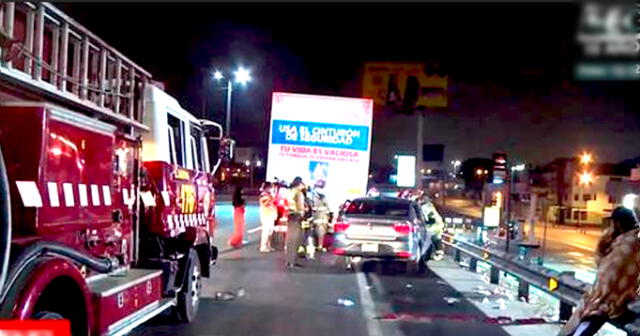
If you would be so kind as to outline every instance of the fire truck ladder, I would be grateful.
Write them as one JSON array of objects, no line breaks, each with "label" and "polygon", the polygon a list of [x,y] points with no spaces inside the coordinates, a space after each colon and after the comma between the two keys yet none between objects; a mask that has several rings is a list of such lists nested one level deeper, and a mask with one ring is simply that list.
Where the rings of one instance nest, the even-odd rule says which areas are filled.
[{"label": "fire truck ladder", "polygon": [[38,2],[1,2],[0,7],[0,83],[12,88],[21,87],[37,97],[44,95],[63,104],[74,106],[103,119],[108,119],[124,125],[147,130],[143,123],[143,98],[144,86],[152,79],[150,74],[51,4]]}]

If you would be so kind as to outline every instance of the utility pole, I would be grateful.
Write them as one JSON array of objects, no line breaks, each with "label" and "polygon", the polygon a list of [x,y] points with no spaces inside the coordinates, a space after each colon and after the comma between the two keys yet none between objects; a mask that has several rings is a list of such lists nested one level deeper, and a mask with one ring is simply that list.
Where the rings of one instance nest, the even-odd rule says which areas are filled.
[{"label": "utility pole", "polygon": [[227,92],[226,113],[226,127],[225,129],[227,137],[230,137],[231,121],[231,103],[232,93],[233,87],[231,78],[228,79]]},{"label": "utility pole", "polygon": [[511,223],[510,225],[511,217],[511,201],[513,190],[513,177],[514,173],[513,169],[507,169],[508,179],[508,188],[506,204],[506,237],[505,252],[508,253],[510,244],[511,236]]}]

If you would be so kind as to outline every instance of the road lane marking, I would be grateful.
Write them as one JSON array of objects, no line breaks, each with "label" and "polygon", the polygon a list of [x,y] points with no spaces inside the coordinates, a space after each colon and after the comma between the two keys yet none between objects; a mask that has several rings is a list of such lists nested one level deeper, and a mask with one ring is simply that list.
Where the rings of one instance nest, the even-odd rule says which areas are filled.
[{"label": "road lane marking", "polygon": [[251,229],[247,231],[250,234],[252,234],[261,230],[262,228],[263,227],[259,226],[258,227]]},{"label": "road lane marking", "polygon": [[364,315],[367,328],[367,334],[370,336],[383,336],[380,320],[376,319],[375,312],[375,305],[369,291],[367,283],[366,278],[363,272],[357,272],[356,276],[360,299],[361,304]]}]

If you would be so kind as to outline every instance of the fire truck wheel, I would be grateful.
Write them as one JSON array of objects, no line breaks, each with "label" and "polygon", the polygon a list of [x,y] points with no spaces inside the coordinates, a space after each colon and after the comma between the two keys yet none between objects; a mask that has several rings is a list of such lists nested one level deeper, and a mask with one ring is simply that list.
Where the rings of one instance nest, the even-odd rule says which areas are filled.
[{"label": "fire truck wheel", "polygon": [[47,311],[40,311],[33,314],[33,318],[37,320],[60,320],[65,318],[60,314],[55,312]]},{"label": "fire truck wheel", "polygon": [[198,256],[195,250],[190,250],[186,276],[183,285],[183,289],[178,295],[177,316],[180,321],[184,323],[191,323],[196,317],[200,301],[201,287],[202,278],[201,275],[201,268]]}]

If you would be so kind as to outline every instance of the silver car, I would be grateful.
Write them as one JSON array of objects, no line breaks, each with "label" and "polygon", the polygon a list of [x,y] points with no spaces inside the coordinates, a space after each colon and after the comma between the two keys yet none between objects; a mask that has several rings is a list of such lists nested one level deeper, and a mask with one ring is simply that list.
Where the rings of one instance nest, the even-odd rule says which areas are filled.
[{"label": "silver car", "polygon": [[432,253],[432,238],[427,228],[429,224],[423,216],[421,209],[417,203],[406,199],[381,197],[368,197],[352,200],[340,213],[334,226],[334,232],[333,253],[348,259],[358,258],[388,260],[406,260],[408,272],[418,272],[426,269],[426,264]]}]

